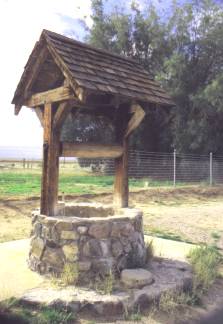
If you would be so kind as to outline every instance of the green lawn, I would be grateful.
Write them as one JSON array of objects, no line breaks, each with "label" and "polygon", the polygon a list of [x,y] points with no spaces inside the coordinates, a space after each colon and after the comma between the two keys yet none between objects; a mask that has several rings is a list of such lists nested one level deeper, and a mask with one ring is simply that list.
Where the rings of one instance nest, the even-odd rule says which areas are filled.
[{"label": "green lawn", "polygon": [[[101,192],[111,192],[113,187],[114,177],[98,174],[93,174],[83,169],[79,169],[77,170],[69,168],[66,169],[60,168],[59,187],[59,194],[65,193],[66,194],[89,194]],[[0,173],[0,197],[5,198],[27,196],[25,197],[39,196],[41,187],[41,169],[39,168],[30,169],[14,168],[15,169],[1,170]],[[130,179],[130,188],[142,188],[147,186],[151,187],[164,186],[172,186],[172,182],[164,181],[152,181],[148,179],[137,179],[139,180]]]},{"label": "green lawn", "polygon": [[[25,195],[32,196],[39,196],[40,192],[41,184],[41,176],[40,172],[34,171],[24,171],[22,170],[19,172],[13,170],[9,172],[0,172],[0,196],[3,197],[8,196],[21,196]],[[113,184],[113,176],[105,176],[83,175],[64,174],[62,173],[59,180],[59,193],[65,192],[67,194],[75,194],[92,193],[96,192],[101,189],[111,189]]]}]

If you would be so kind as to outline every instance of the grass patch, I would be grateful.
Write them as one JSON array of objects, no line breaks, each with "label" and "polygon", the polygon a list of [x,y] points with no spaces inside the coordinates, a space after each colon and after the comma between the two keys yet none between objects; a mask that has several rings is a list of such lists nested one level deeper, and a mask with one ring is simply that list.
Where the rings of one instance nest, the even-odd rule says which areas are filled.
[{"label": "grass patch", "polygon": [[101,280],[101,277],[99,280],[99,278],[93,283],[93,287],[97,292],[102,294],[109,295],[113,292],[114,288],[114,284],[115,280],[112,270],[110,270],[109,274],[105,276]]},{"label": "grass patch", "polygon": [[77,263],[65,263],[63,270],[63,271],[60,278],[61,279],[61,283],[65,285],[69,285],[76,284],[78,280],[79,276],[79,271]]},{"label": "grass patch", "polygon": [[180,307],[192,306],[198,303],[194,297],[194,296],[193,292],[186,292],[179,290],[180,291],[169,292],[163,293],[161,296],[157,306],[158,310],[159,310],[168,314],[175,315],[178,311]]},{"label": "grass patch", "polygon": [[[67,169],[62,165],[60,166],[59,187],[59,192],[64,192],[67,194],[76,194],[95,193],[106,189],[111,190],[114,182],[114,177],[109,175],[95,174],[89,171],[84,170],[79,167],[73,168],[71,164]],[[41,168],[36,168],[31,169],[16,168],[1,170],[0,173],[0,197],[13,196],[33,196],[40,195],[41,179]],[[158,187],[162,186],[168,187],[172,186],[172,181],[157,181],[146,178],[140,179],[130,179],[129,183],[131,188]],[[179,183],[179,187],[185,184],[183,183]]]},{"label": "grass patch", "polygon": [[65,263],[62,273],[59,275],[52,274],[51,279],[51,285],[54,286],[62,286],[75,285],[78,283],[79,275],[80,274],[79,271],[78,264],[76,263]]},{"label": "grass patch", "polygon": [[218,275],[218,270],[219,266],[222,261],[222,257],[215,246],[210,246],[205,245],[192,249],[189,253],[188,257],[193,269],[194,273],[194,289],[198,289],[202,291],[207,291],[216,279]]},{"label": "grass patch", "polygon": [[145,243],[146,251],[146,263],[149,263],[152,259],[154,256],[154,251],[153,240],[150,241]]},{"label": "grass patch", "polygon": [[68,311],[67,309],[58,307],[57,308],[51,307],[36,307],[26,306],[22,304],[14,298],[8,300],[0,303],[0,323],[4,323],[29,324],[63,324],[74,323],[76,316],[75,314]]}]

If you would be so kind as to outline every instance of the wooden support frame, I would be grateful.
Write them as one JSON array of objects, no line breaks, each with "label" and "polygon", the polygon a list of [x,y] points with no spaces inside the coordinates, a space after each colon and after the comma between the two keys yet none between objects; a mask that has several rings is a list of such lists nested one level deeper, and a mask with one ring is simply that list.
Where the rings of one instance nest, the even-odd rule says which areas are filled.
[{"label": "wooden support frame", "polygon": [[145,116],[145,112],[142,107],[138,104],[132,104],[130,108],[130,113],[134,114],[133,115],[131,119],[129,121],[127,127],[125,131],[125,133],[124,137],[126,138],[137,128],[144,118]]},{"label": "wooden support frame", "polygon": [[116,120],[115,125],[116,123],[116,141],[122,145],[123,149],[123,155],[115,159],[115,173],[114,188],[114,192],[113,203],[115,208],[123,208],[128,207],[128,198],[129,194],[128,179],[128,137],[125,138],[124,136],[128,122],[129,108],[127,105],[123,105],[118,108],[117,113]]},{"label": "wooden support frame", "polygon": [[[129,188],[128,179],[128,157],[129,141],[129,137],[132,133],[139,125],[143,119],[145,115],[145,113],[141,106],[137,104],[133,104],[129,107],[127,107],[124,104],[123,107],[119,107],[117,114],[116,127],[116,132],[117,140],[122,143],[123,151],[123,155],[115,159],[115,171],[114,194],[114,206],[117,208],[123,208],[128,207]],[[127,114],[133,114],[133,116],[129,119]]]},{"label": "wooden support frame", "polygon": [[47,48],[43,46],[37,58],[36,59],[34,64],[32,68],[32,73],[29,78],[26,84],[24,91],[24,96],[25,100],[29,95],[29,92],[32,86],[35,81],[37,76],[39,73],[43,63],[46,59],[49,54],[49,52]]},{"label": "wooden support frame", "polygon": [[42,127],[44,127],[44,116],[43,109],[40,107],[36,107],[35,110],[34,110],[39,120]]},{"label": "wooden support frame", "polygon": [[75,99],[75,97],[70,87],[61,86],[61,87],[43,92],[38,93],[33,95],[25,101],[25,105],[29,107],[36,107],[42,105],[43,105],[46,103],[50,103],[55,102],[64,101],[72,99]]},{"label": "wooden support frame", "polygon": [[53,108],[51,103],[47,103],[44,107],[44,132],[43,155],[42,183],[41,192],[41,203],[40,210],[42,214],[49,216],[53,216],[56,214],[56,210],[58,195],[58,188],[59,166],[59,138],[60,134],[59,130],[53,129],[53,121],[54,113]]},{"label": "wooden support frame", "polygon": [[116,158],[122,156],[123,152],[123,150],[122,146],[118,145],[108,145],[89,143],[75,143],[63,142],[62,144],[61,142],[61,147],[60,156],[65,157],[70,157],[91,158]]}]

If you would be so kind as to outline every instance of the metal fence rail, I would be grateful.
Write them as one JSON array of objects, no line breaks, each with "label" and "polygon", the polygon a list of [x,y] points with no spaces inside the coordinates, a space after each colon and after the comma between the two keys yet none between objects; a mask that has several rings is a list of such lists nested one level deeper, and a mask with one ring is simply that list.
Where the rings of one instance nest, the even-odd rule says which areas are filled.
[{"label": "metal fence rail", "polygon": [[[223,183],[223,156],[218,156],[211,153],[206,155],[183,154],[176,151],[169,153],[162,153],[131,150],[129,153],[129,177],[132,181],[140,179],[144,179],[146,181],[163,181],[171,183],[175,185],[179,183],[195,183],[204,182],[210,184],[219,184]],[[114,175],[114,160],[108,159],[94,159],[60,158],[60,168],[69,167],[74,170],[82,170],[86,171],[90,174],[105,175]],[[27,169],[37,169],[41,170],[41,160],[33,159],[30,154],[30,158],[18,159],[14,159],[0,158],[0,171],[16,169],[20,168]],[[27,153],[23,156],[27,156]]]}]

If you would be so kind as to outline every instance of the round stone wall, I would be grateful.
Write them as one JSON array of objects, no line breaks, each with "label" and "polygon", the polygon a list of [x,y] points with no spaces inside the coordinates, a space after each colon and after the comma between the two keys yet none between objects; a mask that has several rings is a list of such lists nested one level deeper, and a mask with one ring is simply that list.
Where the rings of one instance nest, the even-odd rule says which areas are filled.
[{"label": "round stone wall", "polygon": [[29,258],[29,265],[31,269],[42,274],[52,273],[57,274],[62,272],[65,263],[77,263],[80,275],[88,279],[97,276],[103,276],[111,272],[117,273],[126,268],[142,267],[145,263],[146,253],[143,234],[142,217],[142,212],[136,209],[124,208],[114,211],[112,207],[106,206],[99,204],[84,204],[78,203],[67,205],[61,204],[56,217],[48,217],[40,214],[38,210],[34,211],[32,215],[32,225],[33,225]]}]

